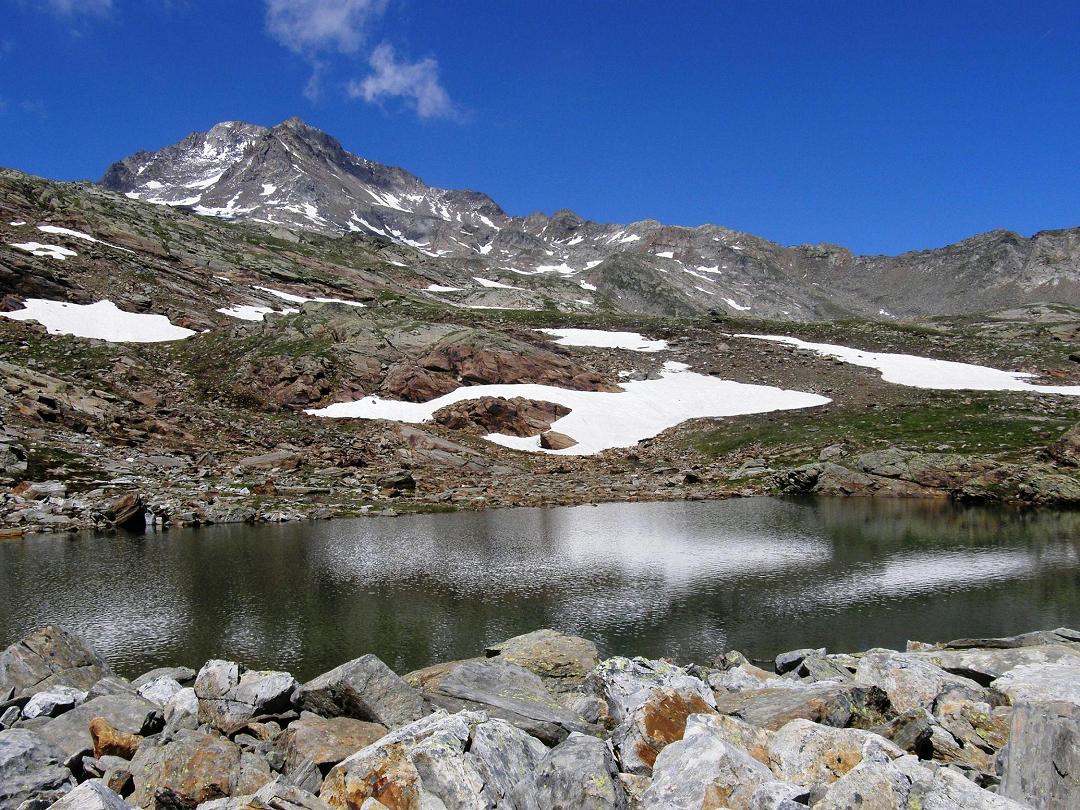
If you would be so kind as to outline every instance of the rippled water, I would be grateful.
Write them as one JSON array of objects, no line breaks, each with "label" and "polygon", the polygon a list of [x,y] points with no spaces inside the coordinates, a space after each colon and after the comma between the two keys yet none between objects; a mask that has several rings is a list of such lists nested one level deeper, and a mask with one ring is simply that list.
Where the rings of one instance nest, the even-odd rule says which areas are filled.
[{"label": "rippled water", "polygon": [[1023,512],[912,501],[831,500],[791,501],[761,498],[718,502],[633,504],[510,510],[266,526],[232,526],[141,535],[46,537],[0,542],[0,642],[6,644],[45,621],[63,624],[89,639],[122,673],[132,675],[156,665],[182,663],[197,666],[210,657],[224,657],[310,676],[365,652],[374,652],[400,672],[441,660],[478,655],[485,644],[542,626],[557,627],[596,639],[604,651],[704,661],[731,647],[761,659],[800,646],[825,646],[835,651],[977,635],[1000,635],[1043,627],[1080,624],[1080,513]]}]

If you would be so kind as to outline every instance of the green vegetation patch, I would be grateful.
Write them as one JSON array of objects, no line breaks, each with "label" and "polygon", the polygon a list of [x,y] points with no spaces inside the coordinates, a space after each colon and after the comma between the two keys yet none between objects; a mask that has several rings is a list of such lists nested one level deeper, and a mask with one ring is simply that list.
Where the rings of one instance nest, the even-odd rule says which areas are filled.
[{"label": "green vegetation patch", "polygon": [[1080,411],[1073,404],[1035,408],[1025,395],[963,392],[929,396],[920,401],[858,411],[834,406],[796,411],[730,418],[721,428],[693,434],[686,443],[712,458],[749,452],[773,456],[788,454],[794,462],[814,459],[823,447],[841,443],[856,451],[879,449],[889,445],[914,451],[1019,456],[1047,445],[1080,419]]}]

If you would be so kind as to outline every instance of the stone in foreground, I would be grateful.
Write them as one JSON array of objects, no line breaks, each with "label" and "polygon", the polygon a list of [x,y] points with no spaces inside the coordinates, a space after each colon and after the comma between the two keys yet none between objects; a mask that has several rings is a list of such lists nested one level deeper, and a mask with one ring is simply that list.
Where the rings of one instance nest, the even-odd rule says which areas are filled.
[{"label": "stone in foreground", "polygon": [[132,810],[122,797],[110,789],[101,781],[96,779],[85,782],[49,807],[49,810]]},{"label": "stone in foreground", "polygon": [[339,666],[302,685],[298,692],[298,701],[302,708],[325,717],[343,716],[381,724],[389,728],[405,725],[422,717],[426,712],[422,697],[375,655],[368,654]]},{"label": "stone in foreground", "polygon": [[69,770],[61,765],[66,755],[38,734],[26,729],[9,729],[0,732],[0,810],[14,810],[27,800],[55,801],[75,787],[75,780]]},{"label": "stone in foreground", "polygon": [[574,733],[548,753],[515,789],[515,806],[523,810],[560,810],[570,808],[585,810],[625,810],[627,803],[614,757],[608,744],[594,737]]}]

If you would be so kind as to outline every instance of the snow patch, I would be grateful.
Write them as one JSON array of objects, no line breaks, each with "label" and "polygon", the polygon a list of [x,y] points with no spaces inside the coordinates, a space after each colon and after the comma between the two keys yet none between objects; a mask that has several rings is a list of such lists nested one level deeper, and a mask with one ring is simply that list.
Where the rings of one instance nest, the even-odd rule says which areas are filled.
[{"label": "snow patch", "polygon": [[830,400],[817,395],[767,386],[738,383],[682,370],[681,366],[665,368],[659,379],[620,383],[621,392],[600,392],[578,391],[537,384],[514,384],[465,386],[425,403],[404,402],[369,396],[357,401],[334,404],[321,409],[310,409],[305,412],[319,417],[379,419],[411,423],[428,422],[436,411],[448,405],[485,396],[504,397],[521,397],[560,404],[571,409],[570,413],[553,422],[552,429],[573,437],[579,444],[562,451],[542,450],[538,436],[524,437],[490,434],[484,437],[489,441],[512,449],[567,455],[590,455],[612,448],[633,446],[689,419],[705,417],[719,417],[811,407],[827,404]]},{"label": "snow patch", "polygon": [[750,310],[750,306],[744,306],[737,303],[733,300],[726,297],[722,299],[730,306],[734,309],[741,311],[746,311]]},{"label": "snow patch", "polygon": [[665,251],[661,252],[654,253],[657,257],[673,259],[674,255],[674,251]]},{"label": "snow patch", "polygon": [[77,252],[65,247],[45,244],[32,241],[23,243],[8,243],[13,247],[17,248],[30,253],[35,256],[50,258],[63,261],[70,256],[78,256]]},{"label": "snow patch", "polygon": [[447,286],[436,284],[431,284],[424,290],[430,292],[453,292],[462,291],[462,288]]},{"label": "snow patch", "polygon": [[472,277],[482,286],[488,288],[494,289],[517,290],[523,289],[492,280],[480,277]]},{"label": "snow patch", "polygon": [[561,345],[570,346],[624,349],[648,353],[666,350],[669,346],[665,340],[655,340],[644,338],[640,333],[591,329],[567,328],[563,329],[540,329],[536,330],[559,339],[553,342]]},{"label": "snow patch", "polygon": [[193,330],[173,325],[165,315],[133,313],[121,310],[108,299],[86,305],[41,299],[27,299],[23,309],[12,312],[0,312],[0,316],[21,321],[34,320],[44,325],[49,334],[66,335],[104,340],[110,342],[160,342],[184,339],[196,334]]},{"label": "snow patch", "polygon": [[1080,386],[1052,386],[1034,385],[1023,379],[1032,375],[1019,372],[1010,372],[962,362],[946,361],[906,354],[870,352],[832,344],[807,342],[793,337],[766,335],[740,334],[735,336],[783,343],[839,359],[850,364],[879,370],[884,381],[910,387],[939,390],[1020,391],[1080,396]]}]

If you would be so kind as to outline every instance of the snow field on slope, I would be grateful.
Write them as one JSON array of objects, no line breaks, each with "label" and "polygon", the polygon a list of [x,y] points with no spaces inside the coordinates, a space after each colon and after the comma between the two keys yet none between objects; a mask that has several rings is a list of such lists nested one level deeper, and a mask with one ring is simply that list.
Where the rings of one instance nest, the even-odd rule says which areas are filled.
[{"label": "snow field on slope", "polygon": [[108,299],[85,305],[41,299],[28,299],[24,305],[24,309],[11,312],[0,312],[0,316],[19,321],[33,320],[42,324],[50,334],[67,335],[104,340],[110,342],[160,342],[184,339],[194,335],[195,331],[174,325],[165,315],[133,313],[121,310]]},{"label": "snow field on slope", "polygon": [[658,352],[668,349],[666,340],[652,340],[634,332],[611,331],[592,329],[566,328],[564,329],[537,329],[536,331],[558,338],[555,343],[566,346],[624,349],[641,352]]},{"label": "snow field on slope", "polygon": [[621,383],[622,392],[601,392],[579,391],[538,384],[503,384],[466,386],[424,403],[398,401],[369,396],[357,401],[333,404],[321,409],[310,409],[305,412],[318,417],[377,419],[411,423],[423,423],[431,420],[434,413],[447,405],[487,396],[510,398],[519,397],[560,404],[571,409],[570,413],[552,423],[551,429],[572,437],[579,444],[565,450],[553,451],[540,448],[540,436],[523,438],[491,433],[484,439],[512,449],[566,455],[590,455],[612,448],[633,446],[689,419],[740,415],[812,407],[826,404],[831,400],[817,395],[767,386],[737,383],[687,371],[684,364],[668,363],[659,379]]},{"label": "snow field on slope", "polygon": [[797,338],[771,335],[735,334],[736,337],[777,342],[816,352],[823,356],[834,357],[852,365],[878,369],[884,381],[910,387],[940,390],[1019,391],[1080,396],[1080,386],[1055,386],[1035,385],[1022,378],[1032,376],[1021,372],[1011,372],[967,363],[940,360],[907,354],[871,352],[833,344],[808,342]]}]

